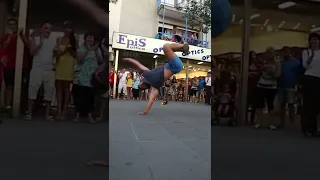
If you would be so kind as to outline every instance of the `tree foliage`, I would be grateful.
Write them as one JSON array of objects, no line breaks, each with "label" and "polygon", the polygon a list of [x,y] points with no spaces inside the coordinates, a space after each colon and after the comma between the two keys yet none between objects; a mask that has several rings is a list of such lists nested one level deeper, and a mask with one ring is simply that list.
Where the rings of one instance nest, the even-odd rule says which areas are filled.
[{"label": "tree foliage", "polygon": [[186,12],[188,23],[193,29],[197,29],[201,30],[205,33],[209,33],[208,32],[211,28],[211,0],[182,0],[176,5],[176,9],[181,10]]}]

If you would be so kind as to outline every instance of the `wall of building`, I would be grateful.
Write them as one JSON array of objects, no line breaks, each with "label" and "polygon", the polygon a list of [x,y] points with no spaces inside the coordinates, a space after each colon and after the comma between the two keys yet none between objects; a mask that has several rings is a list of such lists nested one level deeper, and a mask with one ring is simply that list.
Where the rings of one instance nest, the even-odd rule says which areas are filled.
[{"label": "wall of building", "polygon": [[121,7],[121,13],[119,31],[125,33],[137,35],[147,37],[154,38],[156,31],[157,33],[158,26],[157,3],[157,1],[155,0],[134,1],[132,0],[122,0]]},{"label": "wall of building", "polygon": [[109,5],[109,24],[109,44],[112,44],[112,40],[113,32],[119,32],[120,28],[120,23],[122,12],[121,14],[122,2],[124,0],[117,0],[119,1],[115,4],[111,3]]}]

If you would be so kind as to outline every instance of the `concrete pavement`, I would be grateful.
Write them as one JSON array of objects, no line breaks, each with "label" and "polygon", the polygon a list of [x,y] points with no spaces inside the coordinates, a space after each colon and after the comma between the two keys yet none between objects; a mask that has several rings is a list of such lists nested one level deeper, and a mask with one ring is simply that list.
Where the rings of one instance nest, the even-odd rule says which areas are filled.
[{"label": "concrete pavement", "polygon": [[145,116],[137,115],[137,112],[142,111],[147,101],[129,101],[115,100],[110,102],[110,152],[109,156],[110,160],[110,180],[210,180],[211,178],[210,131],[210,107],[201,104],[181,103],[171,102],[166,106],[161,106],[159,101],[155,103],[149,114]]},{"label": "concrete pavement", "polygon": [[[66,122],[44,122],[40,120],[29,122],[25,122],[21,120],[6,120],[0,127],[0,179],[7,180],[68,180],[72,179],[83,180],[105,180],[109,176],[109,180],[208,180],[212,178],[219,180],[235,180],[239,179],[254,180],[311,180],[319,178],[320,156],[320,138],[307,139],[296,133],[279,131],[273,132],[264,129],[258,130],[240,127],[231,128],[225,127],[210,127],[210,107],[199,104],[170,102],[167,106],[160,106],[160,101],[155,104],[149,115],[145,116],[135,114],[144,108],[146,101],[133,101],[111,100],[110,105],[110,122],[109,126],[110,150],[109,155],[110,163],[109,174],[106,168],[89,167],[84,163],[88,160],[107,158],[108,148],[108,124],[104,123],[92,125],[83,123],[77,124]],[[211,164],[211,147],[212,149],[212,167]]]},{"label": "concrete pavement", "polygon": [[91,160],[107,158],[108,150],[108,124],[103,122],[95,125],[82,123],[76,124],[69,122],[46,122],[39,120],[29,122],[25,122],[21,120],[5,120],[0,127],[0,180],[71,180],[75,179],[80,180],[105,180],[108,176],[108,168],[99,168],[86,166],[86,161]]},{"label": "concrete pavement", "polygon": [[212,137],[212,178],[218,180],[235,180],[239,179],[250,180],[311,180],[319,178],[320,158],[320,138],[304,138],[300,133],[279,131],[273,132],[264,129],[258,130],[240,127],[233,128],[219,127],[214,127],[211,129]]}]

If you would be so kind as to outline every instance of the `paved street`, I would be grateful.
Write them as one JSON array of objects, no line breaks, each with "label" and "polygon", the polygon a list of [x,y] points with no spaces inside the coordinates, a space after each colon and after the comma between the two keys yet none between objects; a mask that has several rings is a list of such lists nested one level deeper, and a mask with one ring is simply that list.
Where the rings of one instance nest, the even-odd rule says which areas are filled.
[{"label": "paved street", "polygon": [[155,103],[149,115],[143,116],[135,114],[144,108],[146,101],[125,101],[119,100],[110,102],[110,165],[110,180],[211,180],[210,133],[210,107],[198,104],[182,103],[177,103],[171,102],[166,106],[160,106],[160,101]]},{"label": "paved street", "polygon": [[272,132],[268,130],[257,130],[246,128],[236,127],[238,128],[213,127],[211,131],[213,139],[212,144],[212,178],[218,180],[301,180],[311,180],[319,178],[320,156],[320,138],[310,139],[303,138],[300,133],[284,132]]},{"label": "paved street", "polygon": [[[305,139],[298,133],[277,131],[273,132],[266,130],[256,130],[240,127],[233,128],[223,127],[213,127],[210,134],[210,107],[199,104],[183,103],[171,103],[167,106],[159,106],[160,102],[156,102],[149,115],[145,116],[135,114],[144,108],[146,101],[132,101],[112,100],[110,104],[110,157],[109,180],[211,180],[211,146],[212,148],[212,178],[219,180],[235,180],[239,179],[252,180],[309,180],[317,179],[319,175],[320,159],[320,138]],[[32,122],[24,122],[20,120],[7,120],[0,127],[0,179],[9,180],[68,180],[72,179],[83,180],[105,180],[109,171],[105,168],[89,167],[85,165],[86,160],[107,158],[108,146],[108,125],[104,123],[94,125],[82,123],[76,124],[65,122],[43,122],[39,120]],[[211,143],[211,132],[213,138]]]},{"label": "paved street", "polygon": [[74,180],[106,180],[108,176],[108,168],[86,167],[86,160],[107,158],[108,148],[108,127],[107,123],[102,123],[93,125],[82,123],[76,124],[65,122],[44,122],[40,120],[36,120],[33,122],[25,122],[21,120],[6,120],[4,124],[0,125],[0,180]]}]

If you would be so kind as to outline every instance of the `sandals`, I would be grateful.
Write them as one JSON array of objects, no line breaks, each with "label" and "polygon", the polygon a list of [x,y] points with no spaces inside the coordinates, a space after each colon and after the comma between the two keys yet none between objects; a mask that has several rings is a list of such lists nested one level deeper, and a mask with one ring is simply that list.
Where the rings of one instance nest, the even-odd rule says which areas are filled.
[{"label": "sandals", "polygon": [[107,167],[109,167],[109,164],[105,161],[99,160],[97,161],[91,161],[87,162],[87,165],[90,166]]},{"label": "sandals", "polygon": [[55,121],[55,119],[51,116],[47,116],[46,119],[48,121]]},{"label": "sandals", "polygon": [[25,115],[25,119],[24,117],[25,121],[29,121],[32,120],[32,115],[29,114]]}]

